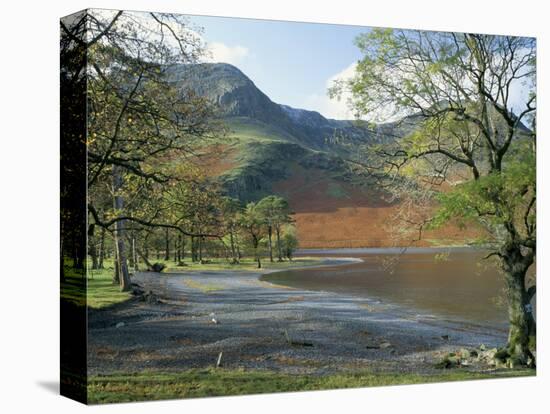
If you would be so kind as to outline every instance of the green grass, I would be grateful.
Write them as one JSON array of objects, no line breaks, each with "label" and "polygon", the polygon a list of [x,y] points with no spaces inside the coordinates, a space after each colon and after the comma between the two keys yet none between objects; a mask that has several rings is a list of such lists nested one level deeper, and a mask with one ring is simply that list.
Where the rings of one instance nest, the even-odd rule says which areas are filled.
[{"label": "green grass", "polygon": [[136,374],[118,374],[91,377],[88,386],[90,404],[183,398],[188,398],[235,395],[349,388],[456,381],[510,377],[528,376],[535,375],[534,370],[507,370],[490,373],[475,373],[460,369],[443,371],[435,375],[360,372],[343,374],[317,375],[291,375],[257,370],[193,369],[178,373],[144,372]]},{"label": "green grass", "polygon": [[113,270],[112,263],[106,262],[106,269],[89,271],[86,286],[86,279],[83,275],[83,271],[78,271],[67,266],[65,271],[66,281],[61,284],[61,296],[66,300],[81,306],[87,305],[91,308],[101,308],[125,301],[130,298],[130,293],[120,291],[120,287],[112,283]]},{"label": "green grass", "polygon": [[65,271],[65,281],[61,283],[61,295],[62,299],[80,306],[86,306],[86,285],[85,274],[83,270],[75,269],[71,267],[65,266],[64,273]]},{"label": "green grass", "polygon": [[287,142],[295,142],[296,139],[283,130],[254,119],[243,117],[233,117],[235,118],[230,118],[225,121],[230,131],[229,136],[241,142],[268,142],[272,141]]},{"label": "green grass", "polygon": [[130,298],[130,292],[121,292],[119,285],[114,285],[112,279],[114,270],[113,270],[112,266],[105,269],[99,270],[94,270],[90,272],[88,281],[87,294],[88,306],[92,308],[100,308],[122,302]]},{"label": "green grass", "polygon": [[[233,158],[234,164],[232,168],[224,172],[220,177],[223,182],[247,188],[247,193],[240,197],[247,201],[257,200],[271,193],[273,184],[278,181],[287,178],[294,164],[300,164],[307,160],[317,159],[318,154],[324,153],[328,156],[328,152],[305,147],[303,141],[295,137],[284,130],[264,123],[260,121],[244,117],[233,117],[225,120],[230,130],[228,139],[235,154]],[[327,192],[329,197],[341,198],[347,196],[342,189],[334,186]],[[262,184],[258,187],[245,185],[252,177],[258,183]],[[331,148],[330,154],[334,155],[335,148]],[[334,171],[330,172],[326,171],[326,174],[333,175]],[[345,172],[341,170],[337,175],[341,175]]]}]

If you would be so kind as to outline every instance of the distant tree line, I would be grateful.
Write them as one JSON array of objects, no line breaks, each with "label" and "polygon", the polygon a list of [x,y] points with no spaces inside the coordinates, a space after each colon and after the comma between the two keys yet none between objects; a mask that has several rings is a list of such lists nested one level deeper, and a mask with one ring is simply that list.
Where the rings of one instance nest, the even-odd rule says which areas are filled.
[{"label": "distant tree line", "polygon": [[[158,269],[158,265],[170,261],[179,266],[185,266],[186,262],[206,264],[211,258],[223,259],[232,264],[239,264],[243,257],[253,257],[259,269],[264,256],[269,262],[292,260],[294,251],[298,246],[298,241],[287,201],[281,197],[270,195],[257,202],[251,202],[245,205],[238,200],[218,194],[216,198],[203,205],[192,203],[186,204],[185,209],[177,210],[176,206],[171,212],[184,213],[188,216],[187,226],[210,234],[185,234],[173,227],[131,225],[126,228],[127,237],[124,243],[127,251],[128,268],[136,270]],[[109,233],[104,227],[89,237],[88,252],[91,270],[105,268],[105,260],[116,258],[117,251],[113,232]],[[114,282],[119,283],[120,272],[115,267]]]}]

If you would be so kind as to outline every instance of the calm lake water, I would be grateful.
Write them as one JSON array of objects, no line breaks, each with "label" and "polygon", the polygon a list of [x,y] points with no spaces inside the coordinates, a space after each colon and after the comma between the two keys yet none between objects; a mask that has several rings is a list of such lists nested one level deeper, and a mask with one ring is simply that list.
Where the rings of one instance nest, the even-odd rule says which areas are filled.
[{"label": "calm lake water", "polygon": [[469,248],[437,249],[408,249],[404,254],[400,249],[361,249],[317,250],[301,251],[301,255],[356,257],[364,261],[348,265],[287,271],[263,276],[264,280],[274,283],[304,289],[334,292],[370,298],[416,310],[424,314],[487,325],[506,327],[507,313],[497,297],[503,295],[504,282],[502,276],[495,267],[483,259],[487,252]]}]

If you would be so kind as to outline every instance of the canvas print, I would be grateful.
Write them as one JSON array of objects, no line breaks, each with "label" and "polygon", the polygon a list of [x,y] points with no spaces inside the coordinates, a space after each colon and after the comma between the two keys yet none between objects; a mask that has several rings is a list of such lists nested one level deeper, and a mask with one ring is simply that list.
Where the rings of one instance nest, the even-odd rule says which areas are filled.
[{"label": "canvas print", "polygon": [[61,19],[60,39],[61,135],[61,393],[87,404],[363,387],[528,376],[536,374],[536,39],[525,37],[198,16],[146,12],[89,9]]}]

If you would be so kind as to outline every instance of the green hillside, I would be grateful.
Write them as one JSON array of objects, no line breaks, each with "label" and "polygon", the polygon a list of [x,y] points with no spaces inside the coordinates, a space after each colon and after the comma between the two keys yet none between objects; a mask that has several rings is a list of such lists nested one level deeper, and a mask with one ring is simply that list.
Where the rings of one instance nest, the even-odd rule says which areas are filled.
[{"label": "green hillside", "polygon": [[257,200],[272,192],[272,184],[288,177],[294,166],[313,167],[323,169],[329,172],[344,175],[343,163],[341,159],[327,151],[323,151],[306,147],[300,143],[298,139],[282,129],[272,125],[268,125],[260,121],[245,117],[234,117],[224,120],[230,131],[228,135],[228,141],[236,154],[234,158],[235,166],[219,177],[228,194],[244,201]]}]

